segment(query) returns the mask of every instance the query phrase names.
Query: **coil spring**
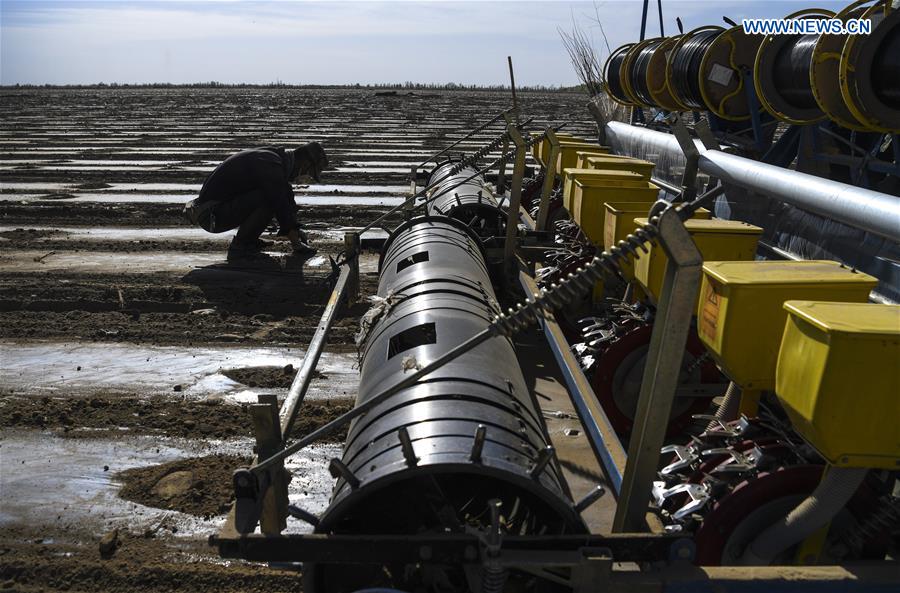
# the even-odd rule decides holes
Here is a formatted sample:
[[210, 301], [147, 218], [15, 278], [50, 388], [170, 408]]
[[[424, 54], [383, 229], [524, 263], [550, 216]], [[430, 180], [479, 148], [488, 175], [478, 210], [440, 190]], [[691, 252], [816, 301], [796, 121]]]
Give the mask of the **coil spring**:
[[505, 586], [508, 575], [508, 571], [502, 567], [488, 566], [484, 566], [482, 574], [482, 593], [502, 593]]
[[633, 255], [636, 259], [640, 256], [638, 250], [648, 253], [646, 243], [653, 242], [658, 235], [658, 217], [654, 217], [647, 226], [637, 230], [609, 250], [594, 257], [585, 267], [577, 269], [558, 283], [551, 284], [537, 295], [528, 297], [525, 301], [494, 318], [491, 327], [496, 333], [508, 337], [527, 328], [541, 318], [545, 317], [554, 310], [562, 308], [576, 301], [584, 292], [593, 288], [594, 284], [603, 277], [604, 272], [615, 275], [620, 275], [619, 263], [628, 255]]
[[[463, 157], [458, 163], [451, 168], [450, 175], [454, 175], [458, 173], [468, 166], [474, 166], [476, 162], [500, 146], [505, 141], [509, 138], [508, 133], [503, 133], [471, 155]], [[547, 134], [546, 131], [537, 135], [529, 136], [524, 139], [526, 148], [529, 148], [538, 142], [543, 141]], [[516, 155], [516, 149], [512, 149], [502, 155], [495, 162], [511, 158]]]
[[475, 165], [477, 161], [483, 158], [488, 154], [499, 147], [502, 143], [508, 139], [508, 134], [504, 132], [487, 144], [482, 147], [471, 155], [463, 157], [458, 164], [451, 168], [451, 174], [455, 175], [465, 168], [469, 166]]
[[852, 548], [861, 549], [868, 540], [900, 524], [900, 498], [888, 495], [883, 500], [883, 504], [864, 520], [853, 528], [843, 538], [845, 543]]

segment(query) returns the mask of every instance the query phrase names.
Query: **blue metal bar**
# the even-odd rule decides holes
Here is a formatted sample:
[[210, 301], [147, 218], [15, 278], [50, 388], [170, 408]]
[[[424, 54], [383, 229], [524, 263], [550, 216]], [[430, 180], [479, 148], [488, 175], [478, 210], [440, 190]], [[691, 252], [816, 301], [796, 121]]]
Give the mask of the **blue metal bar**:
[[[554, 318], [549, 315], [540, 320], [541, 327], [562, 374], [571, 399], [575, 407], [591, 446], [605, 473], [612, 491], [617, 498], [621, 489], [627, 457], [623, 446], [609, 421], [580, 366], [571, 351], [570, 346]], [[533, 295], [539, 292], [533, 278], [521, 271], [519, 277], [520, 283], [527, 295]]]

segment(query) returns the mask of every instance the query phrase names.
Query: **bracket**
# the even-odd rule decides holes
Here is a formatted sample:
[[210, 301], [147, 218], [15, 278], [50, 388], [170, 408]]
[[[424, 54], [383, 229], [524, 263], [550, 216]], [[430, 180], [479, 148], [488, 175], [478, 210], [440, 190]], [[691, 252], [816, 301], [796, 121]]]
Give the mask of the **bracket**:
[[538, 214], [535, 229], [538, 231], [545, 231], [549, 212], [550, 197], [555, 184], [557, 162], [560, 149], [560, 144], [558, 139], [552, 129], [548, 127], [546, 130], [546, 137], [550, 147], [549, 156], [545, 163], [544, 178], [540, 198]]
[[622, 485], [613, 525], [613, 531], [638, 531], [645, 528], [646, 517], [653, 481], [657, 473], [658, 463], [681, 370], [682, 354], [685, 348], [701, 277], [703, 259], [675, 209], [671, 207], [662, 213], [659, 220], [660, 244], [668, 256], [668, 262], [649, 348], [625, 468]]
[[[236, 501], [234, 507], [234, 526], [239, 533], [252, 533], [258, 523], [263, 534], [268, 535], [278, 535], [286, 526], [289, 500], [287, 488], [289, 477], [282, 462], [269, 467], [263, 475], [255, 475], [248, 470], [237, 470], [233, 477], [235, 487]], [[276, 453], [282, 448], [283, 440], [279, 421], [276, 394], [259, 394], [259, 403], [250, 406], [250, 411], [256, 443], [256, 457], [264, 459]]]
[[696, 183], [700, 153], [681, 117], [673, 113], [673, 122], [672, 127], [674, 135], [685, 157], [686, 161], [681, 183], [682, 187], [681, 201], [686, 202], [691, 202], [697, 194]]
[[511, 123], [507, 127], [507, 133], [516, 146], [516, 153], [508, 206], [508, 213], [504, 253], [504, 261], [508, 270], [516, 266], [515, 256], [518, 233], [519, 213], [521, 202], [521, 193], [525, 169], [527, 144], [515, 124]]

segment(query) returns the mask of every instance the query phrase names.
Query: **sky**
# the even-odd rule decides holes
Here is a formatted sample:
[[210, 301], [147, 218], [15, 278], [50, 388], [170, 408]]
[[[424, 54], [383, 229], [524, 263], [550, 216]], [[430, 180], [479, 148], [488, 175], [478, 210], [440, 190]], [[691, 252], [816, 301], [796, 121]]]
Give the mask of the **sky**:
[[[583, 1], [545, 0], [541, 2], [495, 1], [414, 2], [410, 1], [324, 2], [293, 0], [269, 1], [214, 0], [204, 1], [149, 0], [0, 0], [0, 84], [187, 83], [213, 81], [227, 83], [350, 84], [419, 82], [423, 83], [508, 84], [507, 55], [513, 58], [517, 85], [574, 85], [579, 83], [560, 38], [559, 29], [570, 31], [576, 24], [590, 35], [599, 51], [606, 51], [596, 20], [597, 14], [612, 48], [639, 38], [642, 0], [613, 0]], [[828, 0], [663, 0], [664, 25], [668, 34], [676, 32], [675, 17], [680, 16], [686, 28], [721, 23], [724, 15], [738, 22], [747, 17], [776, 18], [812, 5], [838, 10], [848, 3]], [[650, 1], [648, 36], [660, 31], [655, 0]]]

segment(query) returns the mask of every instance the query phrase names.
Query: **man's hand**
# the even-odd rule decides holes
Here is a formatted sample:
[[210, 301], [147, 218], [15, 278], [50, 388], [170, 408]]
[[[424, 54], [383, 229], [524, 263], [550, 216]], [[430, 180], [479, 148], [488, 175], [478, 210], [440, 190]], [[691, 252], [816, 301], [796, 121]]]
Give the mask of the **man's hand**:
[[296, 247], [300, 243], [308, 243], [308, 238], [306, 234], [301, 230], [297, 228], [293, 228], [287, 232], [287, 237], [291, 244]]
[[308, 245], [308, 238], [305, 232], [297, 228], [294, 228], [287, 232], [287, 237], [291, 243], [295, 253], [306, 254], [312, 254], [316, 252], [316, 249]]

